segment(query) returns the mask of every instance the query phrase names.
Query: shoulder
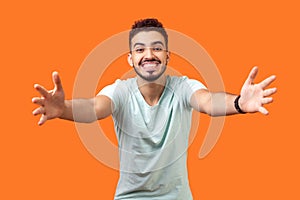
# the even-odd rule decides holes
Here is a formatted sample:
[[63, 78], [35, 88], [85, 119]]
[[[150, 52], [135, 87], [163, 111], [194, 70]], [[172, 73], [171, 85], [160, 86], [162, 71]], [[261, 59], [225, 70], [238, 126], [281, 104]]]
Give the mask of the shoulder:
[[205, 85], [198, 80], [194, 79], [190, 79], [189, 77], [185, 76], [168, 76], [168, 86], [174, 89], [179, 88], [184, 88], [188, 87], [189, 88], [193, 88], [193, 90], [198, 89], [206, 89]]
[[124, 80], [118, 79], [113, 83], [108, 85], [103, 88], [102, 89], [97, 95], [105, 95], [111, 97], [114, 95], [112, 94], [117, 94], [119, 90], [120, 91], [129, 91], [133, 89], [136, 81], [135, 78], [131, 78]]
[[188, 77], [184, 76], [167, 76], [167, 86], [173, 89], [175, 89], [179, 86], [180, 86], [185, 82], [187, 81]]
[[110, 87], [114, 89], [123, 88], [121, 89], [127, 88], [131, 88], [135, 86], [136, 84], [136, 78], [127, 78], [129, 79], [121, 80], [123, 79], [118, 79], [113, 83], [109, 85], [108, 85], [104, 87]]

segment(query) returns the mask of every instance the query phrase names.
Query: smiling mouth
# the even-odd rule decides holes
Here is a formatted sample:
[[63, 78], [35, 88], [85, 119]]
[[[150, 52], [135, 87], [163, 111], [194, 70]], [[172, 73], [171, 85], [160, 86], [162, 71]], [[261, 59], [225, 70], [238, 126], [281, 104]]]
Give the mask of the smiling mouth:
[[142, 62], [140, 66], [146, 70], [147, 71], [154, 71], [156, 68], [160, 63], [160, 62], [156, 60], [152, 60], [150, 61], [146, 61]]
[[144, 62], [141, 66], [145, 68], [149, 68], [158, 66], [160, 63], [156, 62]]
[[144, 71], [150, 74], [152, 74], [157, 70], [159, 63], [146, 63], [141, 66]]

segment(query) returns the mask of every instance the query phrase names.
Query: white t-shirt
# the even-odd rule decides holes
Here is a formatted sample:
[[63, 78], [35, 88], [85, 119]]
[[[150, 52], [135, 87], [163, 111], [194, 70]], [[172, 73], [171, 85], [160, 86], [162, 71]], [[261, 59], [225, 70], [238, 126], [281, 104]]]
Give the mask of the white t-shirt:
[[109, 97], [113, 103], [113, 119], [118, 141], [120, 161], [120, 176], [115, 196], [115, 200], [125, 199], [144, 200], [191, 200], [192, 196], [189, 185], [187, 172], [186, 161], [189, 134], [191, 122], [192, 110], [190, 103], [190, 99], [193, 93], [197, 90], [206, 88], [203, 84], [196, 80], [189, 79], [186, 77], [167, 76], [165, 88], [157, 104], [153, 106], [147, 104], [138, 88], [137, 79], [133, 78], [125, 80], [118, 80], [113, 84], [102, 89], [98, 95], [104, 95]]

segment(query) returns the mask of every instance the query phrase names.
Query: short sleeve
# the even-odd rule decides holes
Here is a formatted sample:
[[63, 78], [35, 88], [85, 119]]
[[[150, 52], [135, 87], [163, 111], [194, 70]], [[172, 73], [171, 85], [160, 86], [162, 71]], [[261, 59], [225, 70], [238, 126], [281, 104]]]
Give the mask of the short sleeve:
[[186, 99], [185, 100], [186, 104], [189, 106], [191, 106], [190, 103], [191, 98], [194, 93], [198, 90], [205, 89], [207, 89], [205, 85], [199, 81], [194, 79], [189, 79], [187, 78], [184, 85], [185, 85], [186, 89], [185, 90], [185, 95], [184, 95]]
[[118, 109], [119, 105], [119, 101], [120, 103], [118, 96], [116, 95], [117, 87], [119, 84], [120, 80], [119, 79], [115, 81], [116, 82], [110, 85], [105, 86], [97, 95], [97, 96], [102, 95], [106, 96], [112, 100], [113, 104], [113, 111], [114, 113], [117, 107]]
[[116, 87], [116, 83], [113, 84], [109, 85], [108, 85], [103, 88], [97, 95], [97, 96], [102, 95], [104, 95], [108, 97], [113, 100], [113, 95], [115, 91]]
[[194, 79], [187, 79], [187, 83], [189, 86], [191, 90], [192, 94], [196, 91], [202, 89], [207, 89], [205, 85], [199, 81]]
[[175, 76], [172, 76], [168, 77], [168, 79], [169, 81], [167, 87], [175, 92], [174, 93], [180, 102], [187, 108], [191, 109], [190, 100], [193, 94], [198, 90], [202, 89], [206, 89], [205, 85], [203, 84], [199, 81], [194, 79], [190, 79], [186, 76], [179, 76], [181, 77]]

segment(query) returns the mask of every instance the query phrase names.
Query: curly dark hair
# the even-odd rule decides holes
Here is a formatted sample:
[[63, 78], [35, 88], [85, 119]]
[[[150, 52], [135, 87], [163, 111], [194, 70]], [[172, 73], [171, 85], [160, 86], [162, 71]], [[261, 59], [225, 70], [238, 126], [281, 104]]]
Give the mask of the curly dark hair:
[[132, 43], [131, 43], [132, 38], [138, 33], [144, 31], [156, 31], [162, 34], [165, 40], [166, 46], [167, 51], [168, 49], [168, 36], [166, 31], [163, 26], [161, 22], [154, 18], [149, 18], [145, 19], [142, 19], [135, 22], [132, 26], [132, 28], [129, 34], [129, 45], [130, 51], [132, 50], [131, 47]]

